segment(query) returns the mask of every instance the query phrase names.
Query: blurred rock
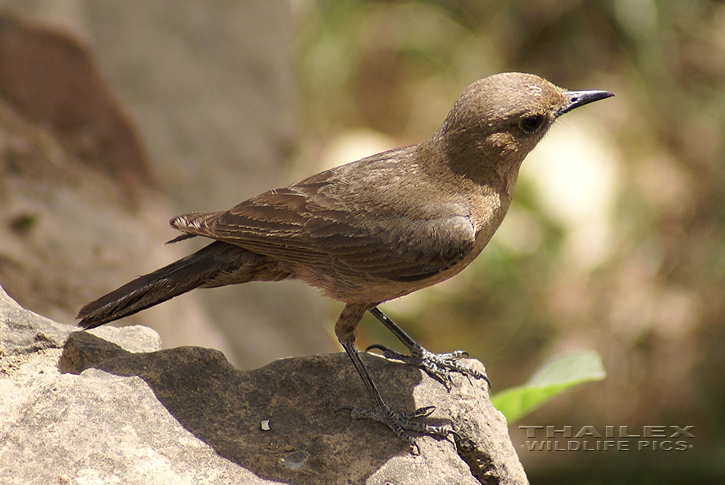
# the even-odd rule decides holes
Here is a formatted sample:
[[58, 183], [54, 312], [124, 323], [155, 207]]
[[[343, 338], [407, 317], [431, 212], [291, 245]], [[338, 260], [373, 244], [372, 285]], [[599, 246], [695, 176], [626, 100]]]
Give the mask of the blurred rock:
[[[67, 323], [82, 304], [198, 248], [201, 240], [163, 248], [163, 243], [177, 235], [165, 223], [174, 215], [195, 210], [224, 210], [261, 191], [288, 184], [289, 154], [296, 143], [294, 116], [295, 94], [290, 55], [291, 11], [287, 1], [250, 2], [163, 0], [94, 1], [0, 0], [0, 5], [24, 14], [5, 23], [14, 29], [5, 35], [18, 47], [6, 50], [3, 58], [26, 68], [0, 77], [8, 91], [7, 105], [17, 116], [52, 135], [55, 145], [36, 148], [25, 136], [11, 136], [15, 152], [29, 146], [43, 157], [68, 153], [82, 164], [71, 171], [63, 166], [48, 181], [37, 185], [31, 179], [11, 192], [0, 186], [0, 194], [17, 206], [7, 223], [33, 237], [46, 232], [49, 221], [55, 221], [51, 238], [59, 243], [51, 256], [38, 241], [17, 250], [27, 242], [14, 236], [10, 257], [5, 243], [0, 243], [0, 281], [22, 305]], [[321, 328], [329, 323], [323, 299], [297, 281], [273, 284], [253, 284], [188, 294], [121, 322], [153, 326], [161, 334], [164, 347], [193, 344], [217, 348], [243, 367], [256, 367], [279, 357], [327, 351], [335, 347]], [[37, 97], [22, 87], [45, 82], [45, 88]], [[157, 178], [164, 194], [147, 189]], [[35, 36], [19, 41], [17, 29]], [[55, 180], [75, 182], [61, 190]], [[210, 319], [223, 330], [223, 341]], [[71, 221], [66, 212], [78, 214]]]
[[[76, 311], [83, 304], [122, 284], [127, 273], [137, 274], [167, 263], [181, 255], [180, 248], [164, 247], [162, 243], [175, 233], [162, 224], [173, 211], [153, 188], [155, 184], [135, 133], [106, 87], [85, 49], [66, 35], [3, 12], [0, 16], [0, 242], [0, 281], [21, 304], [65, 322], [72, 322]], [[167, 346], [191, 340], [229, 352], [219, 333], [204, 316], [196, 299], [192, 297], [128, 321], [146, 323], [158, 330]]]
[[155, 185], [146, 157], [134, 128], [112, 95], [85, 47], [67, 33], [23, 19], [9, 11], [0, 13], [0, 97], [29, 120], [52, 131], [66, 149], [84, 163], [95, 166], [107, 175], [116, 178], [130, 190], [139, 185], [146, 186]]
[[[133, 484], [162, 483], [310, 483], [425, 484], [528, 483], [508, 436], [505, 420], [490, 404], [484, 385], [456, 376], [451, 392], [419, 370], [365, 354], [365, 359], [390, 405], [403, 410], [430, 404], [438, 407], [430, 421], [451, 423], [461, 436], [456, 446], [449, 440], [419, 437], [421, 456], [411, 455], [407, 444], [396, 438], [385, 426], [351, 419], [348, 412], [334, 412], [343, 405], [369, 406], [360, 380], [345, 354], [329, 354], [279, 360], [254, 371], [237, 371], [220, 352], [193, 346], [159, 351], [159, 339], [144, 327], [101, 328], [88, 332], [74, 332], [71, 326], [55, 323], [19, 307], [0, 290], [0, 406], [4, 410], [0, 419], [0, 482], [7, 484], [46, 483], [115, 482]], [[476, 360], [467, 363], [482, 368]]]

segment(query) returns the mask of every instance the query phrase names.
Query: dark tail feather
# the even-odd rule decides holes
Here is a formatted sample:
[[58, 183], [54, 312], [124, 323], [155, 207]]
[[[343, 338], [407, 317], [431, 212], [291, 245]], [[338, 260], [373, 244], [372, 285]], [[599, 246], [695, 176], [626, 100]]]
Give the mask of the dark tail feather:
[[[81, 321], [77, 324], [86, 329], [94, 328], [101, 325], [133, 314], [187, 292], [205, 284], [224, 274], [232, 273], [245, 265], [250, 266], [250, 279], [253, 272], [254, 260], [260, 256], [236, 246], [220, 242], [215, 242], [194, 253], [149, 274], [139, 277], [80, 309], [77, 316]], [[244, 278], [240, 275], [238, 283], [245, 282]]]

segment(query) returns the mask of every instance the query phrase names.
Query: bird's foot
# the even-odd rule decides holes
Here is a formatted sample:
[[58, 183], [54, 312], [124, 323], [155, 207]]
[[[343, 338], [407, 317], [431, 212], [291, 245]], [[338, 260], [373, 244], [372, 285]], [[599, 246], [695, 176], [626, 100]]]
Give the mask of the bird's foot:
[[349, 410], [353, 419], [367, 419], [379, 422], [386, 425], [401, 439], [405, 441], [410, 445], [413, 454], [420, 455], [420, 449], [415, 438], [405, 431], [410, 431], [447, 438], [451, 434], [457, 434], [448, 426], [444, 426], [434, 425], [418, 421], [413, 421], [413, 419], [421, 417], [427, 417], [435, 411], [435, 406], [428, 406], [417, 409], [413, 412], [403, 412], [399, 413], [391, 410], [387, 405], [383, 404], [374, 411], [372, 411], [352, 406], [343, 406], [336, 411]]
[[367, 346], [366, 351], [377, 349], [383, 351], [383, 356], [387, 359], [401, 362], [419, 367], [426, 371], [427, 373], [440, 382], [450, 391], [452, 387], [452, 380], [451, 373], [456, 372], [477, 379], [483, 379], [487, 384], [490, 389], [491, 386], [490, 381], [486, 375], [475, 369], [465, 366], [457, 360], [461, 358], [468, 357], [468, 353], [464, 351], [455, 351], [450, 353], [436, 354], [429, 351], [420, 345], [416, 343], [413, 347], [410, 355], [403, 354], [378, 344]]

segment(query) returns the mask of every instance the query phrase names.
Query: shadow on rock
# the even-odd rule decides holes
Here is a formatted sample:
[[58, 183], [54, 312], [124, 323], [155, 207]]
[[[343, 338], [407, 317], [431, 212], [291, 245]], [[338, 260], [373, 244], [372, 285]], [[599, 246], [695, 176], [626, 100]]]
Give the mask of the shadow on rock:
[[[179, 423], [222, 456], [264, 478], [288, 481], [302, 479], [329, 483], [350, 480], [354, 482], [372, 475], [394, 456], [409, 455], [409, 447], [381, 424], [352, 420], [347, 412], [335, 412], [341, 405], [352, 405], [371, 408], [362, 384], [345, 354], [329, 354], [277, 360], [260, 369], [240, 371], [232, 367], [220, 351], [196, 347], [183, 347], [147, 353], [131, 353], [112, 343], [85, 332], [73, 332], [66, 342], [60, 364], [61, 372], [78, 374], [91, 367], [119, 376], [138, 376], [148, 384], [160, 402]], [[414, 410], [413, 390], [421, 382], [421, 371], [407, 366], [394, 364], [373, 355], [362, 355], [392, 408]], [[436, 445], [454, 449], [453, 443], [443, 440]], [[440, 424], [445, 421], [430, 419], [432, 423]]]

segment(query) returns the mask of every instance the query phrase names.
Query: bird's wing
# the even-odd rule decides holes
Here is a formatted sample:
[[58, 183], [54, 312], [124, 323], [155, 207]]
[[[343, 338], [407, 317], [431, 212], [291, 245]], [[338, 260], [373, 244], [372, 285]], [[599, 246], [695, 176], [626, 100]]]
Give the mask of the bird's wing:
[[325, 194], [324, 186], [332, 184], [327, 171], [286, 188], [269, 191], [252, 198], [225, 212], [189, 214], [172, 219], [172, 225], [184, 233], [204, 236], [243, 247], [251, 251], [269, 256], [281, 261], [322, 265], [345, 274], [363, 275], [397, 281], [414, 281], [432, 276], [453, 266], [472, 250], [475, 242], [475, 231], [465, 206], [452, 205], [446, 210], [441, 210], [442, 204], [435, 205], [435, 212], [411, 215], [397, 207], [375, 207], [373, 212]]

